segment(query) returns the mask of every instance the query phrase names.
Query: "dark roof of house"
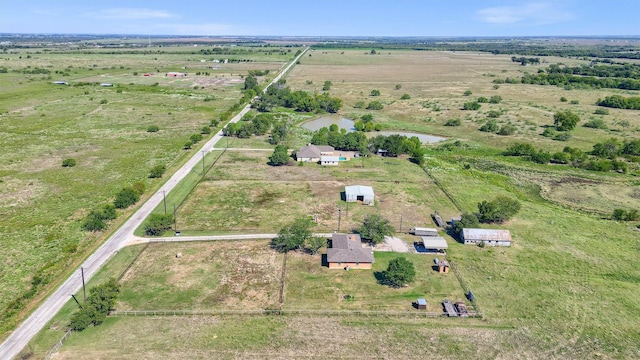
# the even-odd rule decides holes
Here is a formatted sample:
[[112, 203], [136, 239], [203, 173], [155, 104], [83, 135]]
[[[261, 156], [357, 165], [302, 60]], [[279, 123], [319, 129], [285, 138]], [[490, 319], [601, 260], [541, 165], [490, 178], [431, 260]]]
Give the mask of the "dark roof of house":
[[333, 147], [326, 145], [313, 145], [309, 144], [299, 150], [296, 154], [296, 158], [319, 158], [324, 153], [331, 153], [335, 151]]
[[327, 250], [327, 261], [331, 263], [353, 262], [360, 263], [373, 263], [374, 258], [373, 255], [369, 249], [362, 248], [360, 235], [354, 234], [338, 234], [334, 233], [332, 236], [332, 247]]

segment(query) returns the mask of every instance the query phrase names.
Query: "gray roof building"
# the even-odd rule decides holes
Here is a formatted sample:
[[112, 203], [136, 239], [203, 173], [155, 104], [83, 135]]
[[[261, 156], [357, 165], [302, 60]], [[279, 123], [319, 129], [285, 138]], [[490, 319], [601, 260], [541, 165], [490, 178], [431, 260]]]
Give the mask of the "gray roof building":
[[373, 263], [374, 259], [371, 249], [366, 249], [362, 247], [360, 235], [356, 234], [342, 234], [334, 233], [332, 236], [332, 240], [331, 247], [327, 249], [327, 263]]
[[493, 229], [465, 228], [463, 228], [461, 236], [464, 244], [476, 244], [482, 241], [485, 245], [500, 246], [511, 246], [512, 238], [509, 230]]
[[374, 203], [375, 195], [373, 190], [371, 186], [355, 185], [351, 186], [345, 186], [345, 200], [348, 202], [352, 202], [361, 201], [365, 205], [373, 205]]
[[315, 162], [320, 161], [321, 156], [330, 156], [334, 154], [335, 150], [333, 147], [326, 145], [314, 145], [310, 144], [297, 151], [296, 156], [297, 161], [304, 161]]

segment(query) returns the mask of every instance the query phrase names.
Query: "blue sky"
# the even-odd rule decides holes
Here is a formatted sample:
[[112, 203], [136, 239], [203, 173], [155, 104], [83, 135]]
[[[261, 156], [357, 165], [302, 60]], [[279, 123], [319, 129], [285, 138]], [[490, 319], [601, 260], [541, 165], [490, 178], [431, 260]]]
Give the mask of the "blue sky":
[[17, 33], [58, 33], [184, 35], [267, 35], [290, 36], [527, 36], [640, 35], [640, 0], [543, 0], [539, 1], [427, 0], [340, 0], [240, 0], [236, 1], [164, 0], [95, 1], [89, 0], [0, 0], [0, 32]]

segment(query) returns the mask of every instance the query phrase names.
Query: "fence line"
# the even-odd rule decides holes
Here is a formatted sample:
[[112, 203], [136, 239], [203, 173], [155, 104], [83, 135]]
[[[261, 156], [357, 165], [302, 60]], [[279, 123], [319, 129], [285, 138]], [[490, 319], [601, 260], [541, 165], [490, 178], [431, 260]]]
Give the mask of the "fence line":
[[63, 336], [47, 353], [44, 358], [46, 360], [50, 360], [53, 356], [58, 351], [65, 341], [66, 341], [73, 331], [71, 330], [67, 330]]
[[[467, 285], [459, 271], [456, 262], [450, 259], [449, 264], [450, 262], [450, 267], [453, 271], [461, 286], [462, 287], [465, 294], [468, 294], [471, 290]], [[484, 317], [477, 302], [474, 296], [474, 300], [468, 299], [471, 303], [475, 311], [476, 315], [483, 318], [484, 320]]]
[[445, 195], [452, 203], [456, 208], [456, 209], [461, 212], [465, 212], [464, 211], [462, 207], [458, 202], [445, 188], [435, 177], [426, 167], [421, 167], [428, 176], [430, 178], [434, 181], [434, 183]]
[[[262, 310], [114, 310], [110, 312], [109, 316], [114, 317], [129, 317], [166, 316], [224, 316], [243, 315], [248, 316], [252, 315], [257, 316], [285, 315], [294, 316], [298, 316], [302, 315], [309, 316], [354, 316], [377, 317], [399, 317], [417, 318], [440, 317], [446, 316], [444, 312], [408, 311], [392, 311], [370, 310], [299, 310], [277, 309], [264, 309]], [[480, 317], [482, 315], [470, 310], [469, 317]]]

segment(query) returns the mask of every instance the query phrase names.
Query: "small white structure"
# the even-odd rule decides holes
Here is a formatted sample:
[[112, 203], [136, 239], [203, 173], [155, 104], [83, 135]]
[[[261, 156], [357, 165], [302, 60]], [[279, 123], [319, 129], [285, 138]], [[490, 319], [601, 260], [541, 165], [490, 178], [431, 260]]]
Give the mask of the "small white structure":
[[340, 157], [338, 156], [321, 156], [320, 161], [322, 166], [337, 166], [339, 165]]
[[409, 229], [409, 233], [413, 235], [420, 236], [430, 236], [437, 237], [438, 233], [437, 229], [433, 228], [416, 227]]
[[489, 246], [511, 246], [512, 239], [509, 230], [484, 229], [472, 228], [462, 228], [461, 238], [464, 244], [476, 244], [483, 243]]
[[348, 202], [354, 202], [361, 201], [363, 205], [369, 205], [374, 206], [375, 196], [373, 189], [369, 186], [357, 185], [351, 186], [345, 186], [345, 200]]
[[113, 87], [114, 85], [110, 83], [101, 83], [100, 86], [105, 87]]
[[165, 76], [170, 77], [186, 77], [187, 75], [186, 73], [176, 72], [169, 72], [165, 74], [167, 75]]

